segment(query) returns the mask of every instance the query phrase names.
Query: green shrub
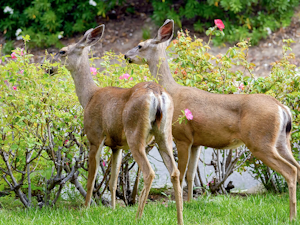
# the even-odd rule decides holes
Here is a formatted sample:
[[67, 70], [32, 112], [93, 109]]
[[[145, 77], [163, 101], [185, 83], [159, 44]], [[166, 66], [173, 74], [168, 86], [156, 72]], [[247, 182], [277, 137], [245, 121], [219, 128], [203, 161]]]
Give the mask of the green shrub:
[[[82, 32], [97, 25], [96, 20], [97, 15], [105, 16], [107, 11], [110, 10], [118, 4], [122, 4], [123, 0], [114, 0], [110, 1], [100, 0], [80, 0], [76, 1], [58, 0], [36, 0], [32, 1], [26, 0], [15, 1], [10, 0], [6, 1], [1, 1], [0, 6], [1, 13], [0, 16], [0, 31], [5, 33], [6, 37], [11, 38], [20, 37], [27, 34], [31, 36], [32, 42], [35, 46], [42, 47], [53, 45], [57, 47], [61, 47], [59, 39], [64, 36], [70, 36], [78, 32]], [[19, 28], [23, 31], [20, 33], [16, 32]]]
[[[0, 180], [0, 191], [9, 189], [14, 191], [19, 197], [29, 192], [29, 180], [33, 192], [40, 193], [44, 195], [48, 194], [47, 200], [49, 204], [53, 203], [63, 187], [55, 188], [55, 179], [70, 174], [72, 169], [76, 167], [76, 177], [80, 177], [80, 186], [85, 187], [86, 177], [88, 143], [83, 131], [83, 112], [74, 92], [74, 86], [71, 76], [63, 67], [59, 67], [59, 74], [53, 77], [45, 72], [45, 67], [58, 66], [47, 61], [42, 68], [39, 64], [29, 63], [32, 55], [27, 54], [25, 49], [16, 49], [13, 54], [1, 57], [0, 74], [0, 168], [4, 175], [5, 179]], [[286, 44], [283, 48], [284, 55], [282, 59], [273, 63], [272, 73], [266, 77], [254, 77], [253, 70], [255, 65], [247, 61], [247, 56], [249, 45], [248, 41], [244, 41], [229, 49], [226, 54], [213, 55], [209, 53], [211, 38], [207, 44], [200, 39], [193, 40], [187, 32], [180, 32], [176, 40], [172, 41], [170, 48], [172, 58], [169, 63], [172, 72], [175, 76], [175, 80], [182, 85], [195, 87], [214, 93], [239, 94], [250, 93], [264, 93], [275, 97], [291, 109], [293, 116], [292, 150], [295, 156], [299, 156], [300, 132], [300, 107], [299, 103], [300, 89], [300, 78], [295, 65], [290, 62], [295, 56], [289, 52], [291, 40], [285, 40]], [[101, 87], [109, 86], [130, 87], [142, 81], [151, 80], [149, 70], [146, 66], [131, 64], [125, 64], [123, 55], [117, 55], [112, 52], [106, 52], [101, 61], [102, 70], [93, 76], [96, 83]], [[215, 27], [208, 30], [207, 34], [217, 34], [221, 36], [222, 32]], [[108, 161], [111, 152], [106, 147], [101, 158]], [[125, 73], [130, 75], [128, 79], [120, 79]], [[56, 194], [49, 192], [53, 183]], [[94, 58], [91, 58], [91, 66], [95, 67]], [[63, 168], [59, 169], [58, 162]], [[29, 37], [24, 37], [27, 42]], [[28, 159], [33, 159], [29, 164]], [[251, 161], [248, 165], [252, 167]], [[74, 186], [78, 189], [78, 184]], [[25, 177], [29, 174], [29, 178]]]
[[212, 26], [211, 22], [215, 19], [222, 19], [225, 25], [225, 36], [216, 36], [213, 41], [216, 44], [220, 44], [225, 41], [226, 42], [235, 43], [239, 41], [242, 41], [247, 38], [251, 38], [252, 44], [257, 44], [260, 39], [267, 37], [268, 33], [281, 27], [285, 27], [289, 25], [294, 12], [295, 7], [299, 5], [299, 0], [273, 0], [269, 1], [247, 0], [208, 0], [204, 1], [190, 0], [185, 0], [183, 5], [176, 4], [176, 1], [168, 0], [163, 1], [159, 0], [154, 0], [152, 3], [154, 10], [152, 18], [159, 25], [161, 25], [165, 19], [172, 19], [180, 28], [182, 19], [190, 19], [194, 20], [194, 30], [201, 32]]
[[[88, 148], [89, 146], [83, 128], [83, 111], [75, 94], [75, 89], [73, 81], [68, 71], [59, 65], [58, 75], [52, 76], [45, 72], [47, 68], [58, 66], [58, 63], [52, 63], [46, 60], [42, 68], [39, 64], [29, 63], [32, 56], [24, 49], [14, 49], [12, 55], [1, 56], [0, 70], [0, 169], [5, 177], [1, 176], [0, 185], [0, 191], [7, 191], [19, 198], [26, 207], [30, 207], [33, 202], [27, 196], [31, 195], [36, 197], [43, 196], [43, 204], [54, 205], [66, 183], [61, 181], [67, 179], [80, 191], [85, 189]], [[108, 51], [103, 57], [102, 67], [107, 69], [94, 75], [95, 82], [101, 87], [109, 86], [130, 87], [147, 79], [147, 68], [131, 65], [121, 68], [119, 64], [110, 64], [111, 60], [123, 63], [123, 55], [117, 55]], [[101, 160], [109, 161], [111, 151], [105, 147]], [[129, 153], [125, 151], [127, 167], [131, 169], [132, 160]], [[126, 72], [131, 76], [127, 79], [120, 79]], [[106, 181], [98, 193], [104, 189]], [[133, 74], [133, 68], [139, 73]], [[27, 35], [24, 40], [30, 40]], [[99, 185], [100, 181], [95, 183]], [[92, 58], [92, 66], [94, 58]]]

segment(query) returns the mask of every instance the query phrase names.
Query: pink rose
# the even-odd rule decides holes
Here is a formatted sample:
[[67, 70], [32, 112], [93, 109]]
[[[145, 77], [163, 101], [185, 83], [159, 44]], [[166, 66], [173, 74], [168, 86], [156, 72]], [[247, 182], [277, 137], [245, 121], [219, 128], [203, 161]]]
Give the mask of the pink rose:
[[217, 19], [215, 19], [214, 22], [217, 27], [222, 31], [225, 27], [225, 26], [222, 21], [223, 20]]
[[14, 51], [11, 55], [12, 59], [16, 59], [17, 57], [16, 58], [16, 53]]
[[240, 90], [244, 90], [245, 87], [243, 83], [241, 83], [238, 88]]
[[121, 75], [119, 78], [120, 80], [127, 79], [131, 76], [130, 75], [126, 73], [126, 74]]
[[192, 120], [193, 118], [192, 112], [188, 109], [185, 109], [185, 115], [188, 120]]
[[97, 73], [97, 69], [93, 67], [90, 67], [90, 73], [91, 71], [92, 75], [96, 75]]
[[24, 72], [24, 70], [20, 70], [20, 74], [23, 74]]

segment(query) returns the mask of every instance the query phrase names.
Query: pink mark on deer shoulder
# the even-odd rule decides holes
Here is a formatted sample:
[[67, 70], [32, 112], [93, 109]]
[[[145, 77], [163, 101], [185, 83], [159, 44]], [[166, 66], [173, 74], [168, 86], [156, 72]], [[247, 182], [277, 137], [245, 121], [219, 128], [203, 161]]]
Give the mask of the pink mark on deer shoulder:
[[188, 120], [192, 120], [193, 119], [193, 115], [191, 111], [189, 109], [185, 109], [185, 115]]

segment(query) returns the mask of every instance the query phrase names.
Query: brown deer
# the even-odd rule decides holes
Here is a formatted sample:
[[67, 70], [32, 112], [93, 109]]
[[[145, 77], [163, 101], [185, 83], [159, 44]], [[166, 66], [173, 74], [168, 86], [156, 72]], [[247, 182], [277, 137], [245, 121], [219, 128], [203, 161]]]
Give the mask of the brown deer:
[[144, 187], [140, 195], [138, 209], [136, 217], [138, 218], [142, 216], [143, 211], [155, 173], [151, 167], [146, 155], [145, 148], [150, 141], [154, 138], [159, 147], [159, 151], [170, 174], [175, 192], [178, 224], [183, 224], [182, 205], [182, 195], [179, 180], [179, 173], [172, 152], [172, 135], [171, 131], [173, 111], [173, 101], [169, 94], [159, 85], [153, 82], [148, 82], [140, 83], [131, 88], [106, 87], [102, 88], [98, 87], [94, 82], [90, 72], [89, 60], [88, 55], [90, 47], [97, 43], [102, 37], [104, 30], [104, 24], [92, 29], [88, 30], [80, 41], [75, 44], [62, 48], [56, 56], [56, 59], [60, 59], [65, 66], [70, 71], [75, 84], [76, 92], [80, 103], [84, 109], [84, 129], [90, 144], [87, 190], [85, 206], [90, 205], [96, 175], [99, 164], [100, 153], [103, 145], [108, 146], [112, 149], [112, 157], [110, 187], [112, 202], [112, 208], [115, 208], [115, 204], [117, 180], [122, 158], [122, 149], [130, 149], [134, 159], [137, 163], [143, 174], [144, 180]]
[[166, 48], [173, 37], [174, 24], [173, 20], [166, 20], [164, 24], [159, 28], [156, 38], [147, 40], [130, 50], [125, 54], [125, 58], [131, 63], [135, 63], [140, 64], [147, 63], [151, 73], [167, 91], [172, 96], [174, 103], [174, 109], [173, 122], [175, 122], [181, 114], [181, 110], [188, 108], [192, 113], [194, 117], [186, 124], [173, 123], [172, 132], [178, 151], [178, 166], [180, 173], [180, 178], [181, 186], [187, 170], [188, 192], [188, 200], [192, 199], [192, 191], [194, 178], [200, 152], [200, 146], [205, 146], [220, 149], [233, 149], [244, 143], [250, 150], [254, 156], [261, 160], [268, 166], [283, 175], [287, 182], [289, 188], [290, 212], [290, 219], [296, 218], [296, 181], [300, 182], [300, 166], [294, 158], [291, 151], [290, 140], [292, 119], [290, 110], [274, 98], [263, 94], [237, 94], [231, 95], [210, 93], [196, 88], [182, 86], [176, 83], [172, 76], [167, 60]]

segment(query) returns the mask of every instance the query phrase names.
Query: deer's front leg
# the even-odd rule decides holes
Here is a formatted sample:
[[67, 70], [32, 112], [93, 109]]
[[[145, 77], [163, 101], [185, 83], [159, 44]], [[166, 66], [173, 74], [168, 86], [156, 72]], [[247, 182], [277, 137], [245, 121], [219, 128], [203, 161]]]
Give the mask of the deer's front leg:
[[187, 201], [191, 201], [193, 198], [193, 190], [194, 180], [197, 168], [200, 155], [202, 146], [195, 146], [191, 147], [191, 148], [189, 160], [188, 167], [186, 175], [188, 186], [188, 197]]
[[116, 194], [117, 184], [117, 180], [121, 164], [122, 158], [122, 149], [115, 149], [113, 150], [112, 151], [112, 156], [111, 171], [110, 184], [111, 200], [111, 204], [113, 209], [115, 209]]
[[176, 147], [178, 152], [178, 168], [180, 172], [180, 184], [183, 191], [183, 181], [185, 177], [188, 163], [189, 159], [190, 151], [191, 147], [191, 143], [187, 141], [181, 141], [175, 140]]
[[88, 207], [90, 206], [91, 199], [93, 191], [95, 180], [99, 164], [100, 157], [100, 153], [102, 149], [104, 144], [105, 138], [101, 138], [103, 139], [98, 143], [100, 144], [91, 144], [90, 148], [89, 157], [88, 179], [87, 184], [87, 193], [85, 202], [85, 206]]

